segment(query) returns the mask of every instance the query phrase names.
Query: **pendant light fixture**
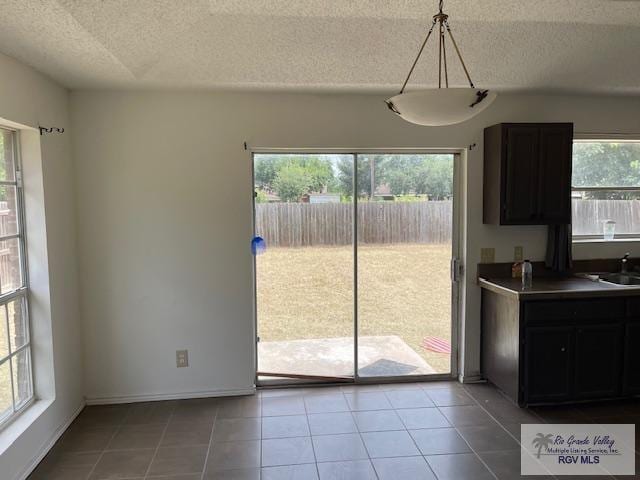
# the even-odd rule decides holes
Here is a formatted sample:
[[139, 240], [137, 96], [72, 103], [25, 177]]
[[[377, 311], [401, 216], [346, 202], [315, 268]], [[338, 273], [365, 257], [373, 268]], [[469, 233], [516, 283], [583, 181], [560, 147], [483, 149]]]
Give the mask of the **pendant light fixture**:
[[[438, 126], [454, 124], [468, 120], [489, 106], [495, 99], [498, 94], [482, 89], [476, 88], [472, 81], [448, 22], [448, 15], [443, 12], [443, 0], [439, 0], [439, 12], [433, 16], [433, 21], [405, 80], [399, 93], [386, 101], [387, 107], [405, 120], [415, 124], [429, 126]], [[405, 89], [424, 50], [426, 45], [437, 25], [438, 27], [439, 46], [438, 61], [438, 88], [424, 89], [405, 93]], [[446, 33], [448, 35], [461, 64], [469, 84], [469, 88], [449, 88], [449, 75], [447, 61]]]

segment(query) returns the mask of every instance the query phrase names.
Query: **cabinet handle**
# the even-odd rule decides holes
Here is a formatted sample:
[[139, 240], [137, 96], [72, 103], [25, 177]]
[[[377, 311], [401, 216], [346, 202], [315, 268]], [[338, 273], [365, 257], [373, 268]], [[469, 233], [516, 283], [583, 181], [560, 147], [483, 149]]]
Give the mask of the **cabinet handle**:
[[566, 350], [565, 347], [561, 347], [560, 351], [563, 352], [567, 351]]

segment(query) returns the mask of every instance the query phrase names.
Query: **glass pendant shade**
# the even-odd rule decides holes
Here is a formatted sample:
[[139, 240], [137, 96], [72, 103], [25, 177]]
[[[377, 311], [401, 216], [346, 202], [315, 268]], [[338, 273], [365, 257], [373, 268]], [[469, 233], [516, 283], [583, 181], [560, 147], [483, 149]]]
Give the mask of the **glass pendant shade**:
[[[489, 106], [498, 97], [496, 93], [474, 88], [434, 88], [402, 93], [390, 98], [386, 101], [392, 111], [408, 122], [425, 126], [441, 126], [455, 124], [463, 122], [478, 114]], [[479, 97], [483, 98], [478, 102]]]

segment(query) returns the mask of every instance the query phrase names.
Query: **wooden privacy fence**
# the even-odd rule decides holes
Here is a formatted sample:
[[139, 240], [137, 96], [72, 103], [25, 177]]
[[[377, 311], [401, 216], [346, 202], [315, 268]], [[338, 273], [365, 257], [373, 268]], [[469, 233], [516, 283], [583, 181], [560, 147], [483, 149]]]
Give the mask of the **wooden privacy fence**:
[[[265, 239], [268, 247], [296, 247], [322, 245], [351, 245], [352, 239], [353, 205], [346, 203], [311, 204], [307, 203], [269, 203], [256, 205], [256, 232]], [[451, 241], [452, 221], [452, 201], [430, 201], [426, 202], [362, 202], [358, 204], [358, 237], [360, 242], [373, 244], [408, 243], [443, 243]], [[573, 235], [602, 235], [604, 222], [609, 219], [616, 222], [615, 234], [640, 233], [640, 200], [582, 200], [574, 199], [572, 205]], [[5, 262], [0, 255], [0, 269]], [[0, 210], [4, 211], [3, 205], [0, 201]]]
[[616, 222], [615, 229], [615, 234], [627, 234], [631, 233], [636, 234], [640, 233], [640, 200], [584, 200], [574, 199], [572, 203], [572, 229], [574, 235], [603, 235], [603, 223], [608, 220], [612, 220]]
[[[311, 204], [307, 203], [269, 203], [256, 205], [256, 233], [264, 238], [268, 247], [297, 247], [323, 245], [348, 245], [352, 244], [353, 205], [346, 203]], [[362, 202], [358, 204], [358, 241], [364, 243], [388, 244], [393, 243], [443, 243], [451, 241], [452, 219], [452, 201], [429, 201], [427, 202]]]

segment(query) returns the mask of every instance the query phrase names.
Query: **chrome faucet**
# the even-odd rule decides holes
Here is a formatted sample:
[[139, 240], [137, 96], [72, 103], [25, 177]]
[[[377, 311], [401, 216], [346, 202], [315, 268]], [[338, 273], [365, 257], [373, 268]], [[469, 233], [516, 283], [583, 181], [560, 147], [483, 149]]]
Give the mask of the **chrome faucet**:
[[627, 252], [622, 258], [621, 261], [621, 273], [628, 273], [628, 259], [630, 255], [631, 254]]

